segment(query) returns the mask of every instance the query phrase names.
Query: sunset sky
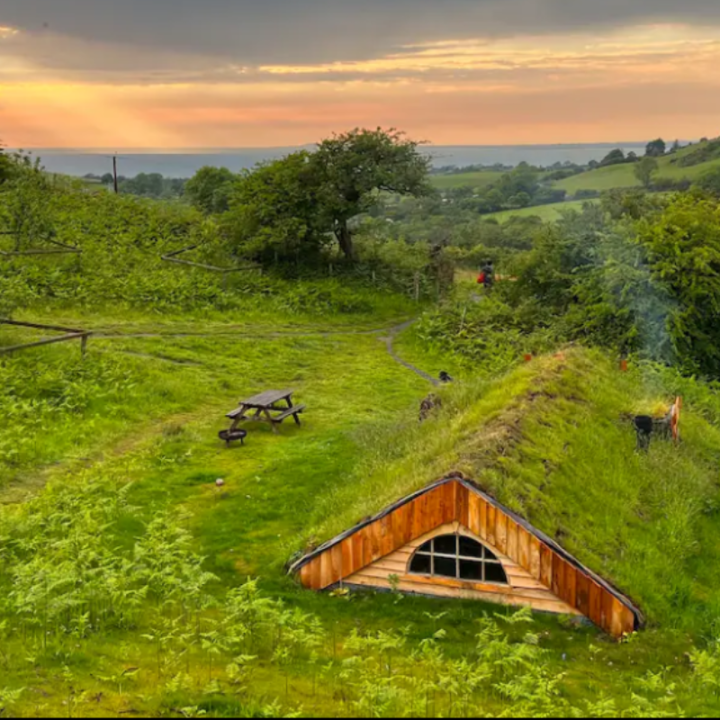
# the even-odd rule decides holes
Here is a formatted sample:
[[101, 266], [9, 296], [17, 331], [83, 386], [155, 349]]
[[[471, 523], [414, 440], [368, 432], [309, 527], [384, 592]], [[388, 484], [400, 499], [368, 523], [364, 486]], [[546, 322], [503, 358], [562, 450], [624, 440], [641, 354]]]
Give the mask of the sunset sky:
[[720, 134], [720, 0], [0, 0], [0, 140], [11, 147], [145, 149], [295, 146], [313, 142], [335, 131], [361, 126], [396, 126], [417, 139], [445, 145], [639, 141], [657, 137], [689, 139]]

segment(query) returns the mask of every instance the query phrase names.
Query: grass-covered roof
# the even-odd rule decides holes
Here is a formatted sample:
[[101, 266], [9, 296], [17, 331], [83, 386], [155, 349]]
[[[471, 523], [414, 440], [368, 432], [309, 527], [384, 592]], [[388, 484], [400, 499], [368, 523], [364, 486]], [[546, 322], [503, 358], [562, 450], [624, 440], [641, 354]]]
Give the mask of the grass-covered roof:
[[682, 419], [682, 444], [678, 447], [666, 441], [654, 440], [648, 455], [637, 454], [635, 433], [629, 415], [665, 412], [674, 397], [652, 372], [639, 369], [624, 374], [602, 355], [572, 347], [560, 355], [540, 358], [487, 385], [459, 384], [444, 390], [445, 409], [437, 418], [420, 426], [392, 429], [367, 440], [375, 450], [351, 481], [343, 483], [320, 505], [311, 539], [321, 543], [452, 471], [460, 471], [501, 502], [555, 540], [587, 566], [612, 582], [642, 608], [651, 623], [686, 628], [704, 626], [720, 614], [720, 598], [715, 590], [720, 584], [720, 519], [718, 515], [718, 460], [720, 456], [720, 432], [692, 402], [687, 403]]

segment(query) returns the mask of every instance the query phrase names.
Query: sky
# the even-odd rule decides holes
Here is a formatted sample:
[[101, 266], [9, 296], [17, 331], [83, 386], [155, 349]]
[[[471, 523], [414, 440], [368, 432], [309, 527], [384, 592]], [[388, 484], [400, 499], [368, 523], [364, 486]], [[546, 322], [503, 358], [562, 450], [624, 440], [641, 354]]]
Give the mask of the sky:
[[659, 136], [689, 140], [720, 133], [720, 0], [0, 0], [0, 141], [13, 148], [171, 149], [285, 147], [307, 144], [354, 127], [397, 127], [417, 140], [443, 145], [539, 144], [644, 141]]

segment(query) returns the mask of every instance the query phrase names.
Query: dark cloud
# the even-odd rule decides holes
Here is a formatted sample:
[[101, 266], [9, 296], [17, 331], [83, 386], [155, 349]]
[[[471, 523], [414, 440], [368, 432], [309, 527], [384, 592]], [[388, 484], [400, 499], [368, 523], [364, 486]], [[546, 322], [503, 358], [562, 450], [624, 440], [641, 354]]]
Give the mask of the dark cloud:
[[372, 59], [400, 50], [403, 46], [426, 42], [601, 30], [644, 22], [672, 21], [700, 25], [720, 25], [720, 0], [0, 0], [0, 24], [20, 28], [22, 35], [6, 43], [16, 53], [38, 65], [60, 72], [100, 70], [137, 73], [182, 67], [183, 71], [196, 70], [198, 74], [228, 65], [299, 64]]

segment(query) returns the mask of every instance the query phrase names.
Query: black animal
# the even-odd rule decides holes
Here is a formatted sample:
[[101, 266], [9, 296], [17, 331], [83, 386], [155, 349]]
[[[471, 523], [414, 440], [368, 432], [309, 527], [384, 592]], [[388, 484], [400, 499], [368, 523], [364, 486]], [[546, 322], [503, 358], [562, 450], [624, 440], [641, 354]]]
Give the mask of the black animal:
[[655, 422], [653, 418], [649, 416], [636, 416], [634, 419], [634, 423], [637, 435], [637, 450], [647, 452], [649, 451], [650, 442], [655, 426]]
[[439, 376], [439, 378], [441, 382], [446, 384], [454, 382], [453, 378], [446, 372], [442, 371]]
[[427, 420], [434, 411], [440, 409], [442, 406], [442, 400], [434, 394], [430, 394], [427, 398], [425, 398], [421, 404], [420, 413], [420, 417], [419, 415], [420, 422]]

